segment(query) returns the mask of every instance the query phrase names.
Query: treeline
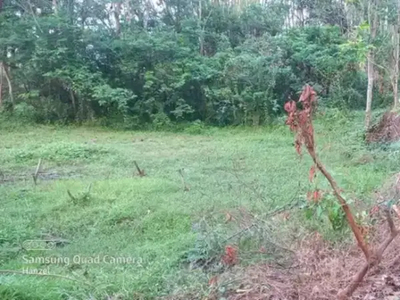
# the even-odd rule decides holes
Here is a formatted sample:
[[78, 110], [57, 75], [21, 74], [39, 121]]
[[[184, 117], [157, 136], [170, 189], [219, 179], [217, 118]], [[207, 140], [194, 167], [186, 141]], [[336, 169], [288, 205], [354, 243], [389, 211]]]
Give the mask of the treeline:
[[[281, 113], [284, 101], [296, 97], [304, 84], [311, 84], [319, 94], [321, 104], [349, 109], [365, 108], [368, 82], [366, 68], [367, 53], [371, 51], [370, 26], [361, 18], [363, 11], [358, 12], [356, 2], [346, 5], [341, 1], [287, 1], [243, 2], [200, 0], [162, 0], [158, 2], [143, 0], [127, 0], [109, 3], [101, 0], [34, 0], [26, 1], [0, 0], [0, 104], [4, 113], [12, 113], [20, 117], [39, 122], [75, 122], [97, 119], [107, 123], [122, 122], [131, 128], [153, 124], [161, 126], [173, 122], [189, 122], [197, 120], [214, 125], [265, 124]], [[386, 105], [392, 101], [393, 94], [390, 88], [390, 74], [383, 67], [375, 69], [374, 105]], [[383, 49], [389, 39], [382, 35], [378, 46]]]

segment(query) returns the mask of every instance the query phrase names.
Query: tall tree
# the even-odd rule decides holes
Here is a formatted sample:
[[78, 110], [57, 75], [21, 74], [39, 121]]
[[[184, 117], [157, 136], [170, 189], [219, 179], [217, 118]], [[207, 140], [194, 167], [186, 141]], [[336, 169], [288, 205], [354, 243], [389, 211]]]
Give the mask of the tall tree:
[[[368, 52], [367, 59], [367, 75], [368, 77], [367, 96], [365, 114], [365, 127], [367, 130], [370, 126], [371, 120], [371, 113], [373, 96], [374, 78], [375, 74], [374, 59], [374, 54], [375, 50], [372, 46]], [[377, 6], [375, 0], [369, 0], [368, 5], [368, 21], [370, 28], [370, 44], [374, 43], [376, 37], [378, 24], [378, 17]]]
[[[0, 108], [2, 105], [3, 101], [2, 96], [3, 80], [3, 69], [4, 68], [0, 67]], [[3, 2], [3, 0], [0, 0], [0, 13], [2, 12]], [[0, 65], [2, 65], [2, 64], [0, 60]]]
[[[372, 94], [374, 66], [383, 65], [388, 70], [395, 65], [396, 50], [391, 44], [398, 44], [394, 29], [387, 34], [389, 26], [395, 24], [386, 15], [393, 10], [388, 8], [390, 0], [358, 0], [351, 3], [338, 0], [248, 0], [234, 1], [212, 0], [78, 0], [32, 0], [26, 1], [0, 0], [3, 9], [0, 13], [0, 60], [3, 65], [3, 96], [13, 89], [16, 105], [22, 104], [32, 106], [40, 120], [81, 120], [94, 117], [113, 118], [138, 126], [148, 123], [158, 124], [173, 121], [192, 121], [197, 119], [215, 125], [238, 124], [263, 124], [281, 112], [279, 108], [289, 96], [296, 97], [296, 92], [307, 82], [313, 84], [327, 105], [345, 105], [352, 108], [365, 108], [365, 93], [369, 94], [368, 111], [372, 109]], [[359, 40], [349, 28], [358, 27], [369, 13], [369, 42], [377, 47], [380, 51], [369, 50], [367, 69], [360, 66], [361, 56], [364, 62], [366, 54], [365, 39]], [[381, 82], [395, 84], [396, 71], [392, 76], [387, 72], [383, 73]], [[378, 6], [384, 6], [382, 20], [379, 25], [374, 10]], [[387, 101], [390, 89], [382, 89], [381, 101]], [[361, 6], [369, 3], [369, 9], [364, 10]], [[369, 84], [367, 93], [367, 74], [369, 70]], [[389, 64], [389, 52], [394, 54]], [[11, 88], [6, 86], [12, 80]]]
[[392, 80], [393, 94], [394, 102], [393, 104], [395, 109], [397, 109], [399, 105], [398, 87], [399, 75], [399, 67], [400, 45], [400, 1], [398, 1], [397, 6], [397, 18], [394, 25], [393, 26], [393, 73]]

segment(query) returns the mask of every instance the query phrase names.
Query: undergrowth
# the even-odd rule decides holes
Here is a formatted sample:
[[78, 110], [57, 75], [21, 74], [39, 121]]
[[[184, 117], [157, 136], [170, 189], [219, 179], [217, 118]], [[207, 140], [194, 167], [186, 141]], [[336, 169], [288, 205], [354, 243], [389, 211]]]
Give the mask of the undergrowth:
[[[20, 271], [28, 267], [32, 269], [49, 267], [52, 273], [77, 278], [79, 282], [71, 282], [67, 279], [38, 276], [0, 274], [0, 299], [13, 297], [17, 300], [37, 299], [152, 299], [161, 296], [191, 293], [196, 300], [206, 296], [210, 290], [209, 280], [230, 268], [220, 259], [227, 255], [227, 246], [237, 249], [238, 265], [245, 266], [263, 262], [276, 262], [286, 265], [292, 254], [286, 248], [285, 242], [296, 239], [311, 231], [318, 230], [325, 239], [336, 245], [352, 242], [351, 235], [329, 194], [320, 194], [327, 199], [321, 207], [311, 204], [306, 193], [316, 188], [322, 191], [327, 189], [327, 183], [319, 177], [312, 183], [301, 175], [308, 172], [311, 160], [306, 157], [299, 159], [294, 152], [292, 136], [283, 125], [266, 128], [208, 128], [198, 123], [179, 132], [165, 131], [118, 131], [103, 127], [51, 126], [22, 127], [1, 120], [0, 125], [2, 142], [0, 146], [0, 193], [2, 197], [0, 220], [0, 269]], [[326, 118], [318, 115], [315, 127], [320, 156], [346, 193], [347, 200], [367, 209], [373, 200], [373, 193], [390, 176], [399, 170], [400, 154], [395, 146], [384, 149], [364, 146], [362, 134], [363, 112], [340, 115], [333, 111], [326, 111]], [[25, 263], [22, 255], [70, 257], [114, 256], [134, 258], [135, 263], [129, 264], [83, 263], [42, 265]], [[24, 252], [21, 246], [24, 241], [49, 238], [67, 241], [46, 252]], [[43, 169], [38, 178], [38, 184], [34, 185], [32, 176], [39, 158], [43, 158]], [[146, 176], [138, 177], [134, 161], [146, 172]], [[180, 173], [180, 169], [189, 188], [185, 191]]]

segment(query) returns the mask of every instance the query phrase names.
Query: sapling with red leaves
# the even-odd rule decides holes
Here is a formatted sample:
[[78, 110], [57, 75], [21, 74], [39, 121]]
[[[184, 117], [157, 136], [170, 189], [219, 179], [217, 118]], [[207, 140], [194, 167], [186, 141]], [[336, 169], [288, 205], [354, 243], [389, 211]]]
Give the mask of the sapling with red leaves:
[[[313, 109], [317, 106], [316, 93], [311, 86], [306, 85], [303, 90], [298, 103], [292, 100], [284, 104], [284, 108], [287, 113], [287, 118], [286, 123], [295, 134], [295, 147], [298, 154], [301, 155], [303, 146], [306, 148], [314, 163], [309, 172], [309, 180], [312, 181], [318, 169], [328, 181], [333, 190], [334, 195], [338, 201], [342, 208], [347, 220], [360, 248], [364, 254], [366, 262], [355, 276], [352, 282], [343, 290], [338, 293], [338, 299], [345, 299], [352, 295], [370, 268], [378, 264], [381, 259], [384, 252], [388, 246], [398, 234], [400, 232], [395, 227], [389, 210], [386, 211], [387, 220], [391, 231], [390, 235], [376, 251], [371, 250], [366, 242], [361, 230], [357, 224], [349, 206], [341, 194], [342, 191], [334, 179], [319, 159], [316, 152], [313, 122], [312, 123]], [[313, 198], [319, 198], [318, 195]]]

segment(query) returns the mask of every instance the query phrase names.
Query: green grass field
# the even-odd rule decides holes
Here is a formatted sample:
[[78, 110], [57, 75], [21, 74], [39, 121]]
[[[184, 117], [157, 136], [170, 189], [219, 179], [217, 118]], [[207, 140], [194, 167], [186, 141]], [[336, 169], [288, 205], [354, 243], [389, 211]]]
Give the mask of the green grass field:
[[[269, 221], [268, 213], [296, 199], [301, 202], [312, 185], [308, 182], [308, 171], [312, 163], [306, 154], [300, 161], [293, 148], [293, 136], [284, 125], [269, 128], [217, 129], [188, 130], [182, 133], [117, 131], [88, 127], [14, 126], [0, 124], [0, 270], [0, 299], [34, 300], [59, 299], [148, 299], [193, 291], [198, 295], [206, 296], [208, 291], [208, 279], [219, 270], [190, 268], [190, 263], [221, 254], [225, 244], [237, 243], [242, 265], [275, 258], [267, 253], [259, 256], [250, 254], [268, 241], [265, 233], [255, 232], [235, 241], [229, 238], [241, 228], [234, 222], [226, 222], [226, 213], [244, 209], [260, 220]], [[348, 116], [329, 113], [315, 121], [319, 156], [344, 190], [348, 199], [359, 199], [367, 203], [372, 199], [372, 193], [390, 176], [400, 170], [400, 155], [395, 145], [389, 148], [369, 148], [364, 145], [362, 137], [363, 125], [362, 112]], [[282, 236], [289, 228], [297, 228], [296, 234], [317, 228], [333, 241], [347, 239], [346, 231], [334, 232], [327, 222], [306, 219], [300, 209], [295, 209], [286, 225], [273, 230]], [[50, 237], [67, 241], [45, 249], [33, 250], [25, 245], [27, 240], [44, 240]], [[35, 186], [32, 177], [39, 159], [43, 161], [42, 171]], [[38, 268], [60, 277], [16, 273], [36, 272]], [[145, 177], [137, 176], [134, 160], [147, 172]], [[190, 190], [185, 192], [179, 172], [181, 168]], [[322, 189], [328, 186], [319, 175], [317, 183]], [[116, 259], [132, 259], [128, 263], [112, 261]], [[51, 257], [58, 262], [39, 261]]]

